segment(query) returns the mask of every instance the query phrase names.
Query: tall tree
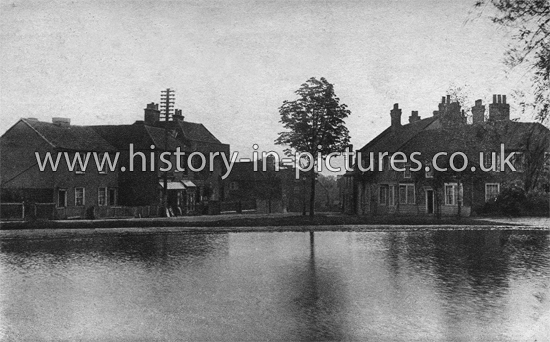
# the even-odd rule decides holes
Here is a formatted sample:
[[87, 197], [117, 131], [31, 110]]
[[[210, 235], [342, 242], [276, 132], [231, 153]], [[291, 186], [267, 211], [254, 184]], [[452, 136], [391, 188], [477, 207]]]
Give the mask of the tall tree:
[[316, 174], [315, 167], [319, 153], [324, 160], [329, 153], [343, 151], [349, 144], [350, 137], [344, 121], [351, 113], [345, 104], [340, 104], [340, 99], [334, 94], [334, 86], [324, 78], [317, 79], [312, 77], [308, 80], [295, 92], [299, 97], [293, 101], [284, 101], [279, 110], [281, 117], [280, 122], [287, 131], [279, 133], [279, 137], [275, 140], [275, 144], [288, 146], [284, 151], [287, 156], [293, 156], [296, 152], [309, 153], [314, 157], [310, 164], [311, 168], [309, 172], [311, 185], [310, 190], [310, 216], [314, 216]]
[[522, 66], [531, 77], [529, 78], [530, 96], [525, 96], [525, 92], [517, 92], [524, 99], [520, 102], [524, 109], [530, 108], [534, 111], [535, 117], [541, 124], [550, 121], [550, 1], [546, 0], [477, 0], [475, 6], [479, 9], [485, 11], [495, 9], [490, 15], [492, 21], [496, 24], [504, 26], [512, 31], [513, 39], [506, 52], [506, 64], [512, 68]]

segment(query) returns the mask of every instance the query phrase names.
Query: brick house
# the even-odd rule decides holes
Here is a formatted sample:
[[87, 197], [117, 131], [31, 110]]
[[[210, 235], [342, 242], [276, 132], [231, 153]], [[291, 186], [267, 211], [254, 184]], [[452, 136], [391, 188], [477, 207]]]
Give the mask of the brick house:
[[[99, 135], [115, 147], [120, 153], [121, 165], [130, 165], [130, 158], [133, 162], [134, 172], [127, 171], [119, 173], [120, 193], [120, 203], [128, 206], [151, 205], [161, 205], [163, 200], [164, 175], [167, 179], [167, 201], [172, 214], [181, 215], [219, 212], [217, 205], [224, 196], [224, 190], [221, 178], [224, 172], [224, 163], [219, 155], [214, 158], [213, 172], [210, 171], [210, 153], [225, 153], [229, 159], [229, 145], [221, 143], [203, 124], [185, 121], [179, 109], [168, 122], [162, 120], [158, 105], [150, 102], [144, 110], [144, 120], [137, 121], [131, 125], [111, 125], [91, 126]], [[172, 170], [162, 172], [160, 156], [165, 151], [173, 153], [178, 148], [185, 153], [179, 163], [185, 170], [180, 172], [176, 168], [176, 160], [174, 155], [171, 156]], [[187, 166], [188, 157], [197, 151], [206, 157], [205, 167], [200, 171], [191, 171]], [[142, 171], [142, 163], [145, 158], [146, 170]], [[199, 157], [195, 156], [192, 160], [200, 163]], [[130, 152], [130, 143], [134, 148]], [[154, 160], [153, 167], [150, 160]]]
[[[111, 172], [106, 168], [99, 171], [91, 156], [85, 172], [77, 165], [70, 171], [64, 153], [71, 164], [76, 154], [84, 155], [95, 152], [100, 154], [114, 152], [116, 149], [89, 127], [71, 125], [69, 119], [54, 118], [52, 123], [38, 121], [36, 118], [21, 119], [2, 135], [0, 142], [1, 153], [0, 164], [1, 203], [22, 202], [44, 204], [52, 204], [51, 210], [42, 217], [51, 218], [81, 217], [90, 216], [94, 213], [101, 216], [109, 207], [118, 205], [118, 172]], [[49, 165], [41, 172], [35, 153], [39, 154], [42, 161], [49, 152], [55, 162], [58, 153], [62, 154], [56, 172]]]
[[[224, 164], [220, 156], [213, 158], [213, 171], [210, 171], [210, 153], [216, 152], [225, 153], [229, 159], [229, 145], [221, 143], [204, 125], [185, 121], [179, 109], [169, 122], [161, 121], [157, 104], [151, 103], [145, 110], [144, 120], [128, 125], [70, 126], [70, 119], [54, 118], [53, 123], [41, 122], [35, 119], [21, 119], [0, 138], [1, 146], [0, 173], [2, 204], [23, 202], [50, 204], [55, 210], [55, 215], [44, 215], [49, 218], [86, 217], [109, 217], [117, 215], [108, 208], [148, 206], [147, 215], [165, 214], [155, 212], [163, 203], [165, 175], [167, 182], [167, 198], [170, 214], [181, 215], [219, 212], [219, 202], [224, 196], [223, 182]], [[67, 153], [70, 162], [78, 152], [81, 156], [95, 152], [101, 160], [104, 153], [108, 153], [113, 161], [118, 152], [117, 168], [112, 171], [106, 166], [99, 171], [92, 155], [84, 171], [76, 167], [70, 172], [65, 158], [61, 156], [56, 172], [48, 166], [42, 173], [35, 156], [35, 152], [39, 153], [42, 161], [46, 153], [51, 153], [54, 160], [57, 153]], [[206, 164], [202, 170], [194, 172], [187, 167], [187, 158], [196, 151], [206, 156]], [[172, 168], [165, 172], [161, 170], [160, 156], [162, 152], [170, 152]], [[178, 171], [174, 153], [178, 147], [185, 154], [180, 161], [183, 171]], [[131, 209], [123, 215], [136, 215]], [[194, 160], [200, 162], [198, 155]]]
[[[477, 100], [472, 110], [472, 124], [467, 123], [467, 119], [458, 102], [450, 102], [450, 96], [444, 97], [431, 117], [423, 119], [413, 110], [408, 124], [401, 124], [401, 110], [396, 103], [390, 113], [391, 125], [357, 152], [361, 152], [361, 158], [341, 181], [343, 209], [345, 213], [380, 215], [469, 215], [482, 209], [485, 203], [495, 198], [503, 186], [517, 182], [530, 189], [542, 186], [549, 178], [542, 164], [547, 163], [550, 150], [550, 130], [539, 123], [510, 121], [510, 105], [506, 103], [506, 96], [494, 95], [487, 118], [482, 100]], [[507, 156], [512, 152], [516, 153], [510, 160], [516, 171], [512, 171], [507, 167], [501, 172], [501, 155]], [[439, 168], [447, 171], [434, 170], [433, 157], [442, 152], [436, 159]], [[487, 171], [481, 170], [480, 162], [486, 170], [492, 167], [494, 154], [494, 169]], [[454, 166], [461, 171], [454, 171], [450, 168], [451, 158]], [[421, 153], [413, 157], [418, 163], [409, 158], [413, 152]], [[393, 155], [395, 168], [390, 166]], [[468, 164], [464, 164], [464, 156], [468, 159]]]

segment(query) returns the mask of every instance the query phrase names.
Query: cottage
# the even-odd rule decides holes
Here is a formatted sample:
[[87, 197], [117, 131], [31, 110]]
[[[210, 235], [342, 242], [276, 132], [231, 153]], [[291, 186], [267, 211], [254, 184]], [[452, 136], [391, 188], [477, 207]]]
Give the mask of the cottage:
[[[225, 196], [221, 176], [225, 171], [221, 156], [210, 157], [214, 152], [229, 154], [229, 145], [221, 143], [204, 125], [185, 121], [180, 109], [166, 121], [161, 121], [158, 104], [151, 103], [145, 108], [144, 119], [128, 125], [75, 126], [70, 124], [70, 119], [54, 118], [52, 123], [42, 122], [35, 119], [21, 119], [0, 138], [1, 148], [0, 171], [2, 215], [19, 218], [28, 217], [28, 203], [32, 203], [32, 210], [38, 212], [37, 208], [45, 208], [41, 217], [49, 218], [135, 216], [136, 215], [165, 215], [163, 208], [165, 193], [169, 215], [183, 215], [219, 212], [219, 202]], [[204, 167], [189, 168], [193, 160], [188, 159], [193, 153], [205, 156]], [[162, 152], [169, 152], [172, 167], [167, 170], [160, 170], [167, 164], [161, 164]], [[106, 154], [114, 167], [107, 162], [98, 166], [96, 158], [101, 162]], [[88, 162], [83, 168], [74, 157], [85, 160], [88, 155]], [[179, 164], [183, 168], [178, 171], [177, 150], [181, 152]], [[47, 154], [51, 156], [55, 169], [48, 161]], [[201, 161], [201, 157], [197, 155], [196, 161]]]
[[[170, 215], [183, 215], [219, 212], [219, 202], [225, 196], [221, 177], [224, 173], [224, 163], [219, 155], [211, 159], [210, 154], [223, 153], [229, 158], [229, 145], [221, 143], [203, 124], [185, 121], [180, 109], [167, 121], [161, 121], [161, 115], [158, 104], [149, 103], [144, 110], [144, 120], [137, 121], [131, 125], [113, 125], [91, 126], [97, 133], [121, 152], [121, 161], [123, 165], [133, 165], [134, 172], [121, 172], [119, 176], [120, 180], [120, 203], [128, 206], [145, 205], [163, 205], [165, 177], [167, 189], [167, 202]], [[163, 172], [160, 156], [163, 152], [170, 152], [172, 168]], [[205, 157], [205, 164], [200, 169], [201, 159], [199, 155], [191, 160], [187, 159], [195, 153]], [[179, 163], [183, 170], [177, 170], [178, 163], [175, 153], [178, 148], [182, 154]], [[196, 171], [190, 170], [189, 165], [193, 165]], [[211, 160], [215, 163], [210, 167]]]
[[[422, 119], [417, 111], [413, 111], [407, 124], [401, 124], [402, 111], [396, 103], [390, 113], [391, 125], [366, 145], [357, 151], [360, 156], [352, 170], [346, 174], [342, 182], [343, 192], [342, 196], [343, 210], [348, 213], [379, 215], [469, 215], [474, 211], [481, 211], [486, 202], [493, 200], [499, 193], [502, 187], [515, 182], [527, 189], [534, 189], [548, 182], [544, 164], [548, 162], [548, 153], [550, 149], [550, 130], [539, 123], [510, 121], [510, 106], [506, 101], [506, 96], [494, 95], [487, 117], [481, 100], [477, 100], [472, 110], [471, 124], [457, 102], [451, 102], [450, 96], [443, 97], [432, 117]], [[512, 170], [511, 165], [517, 170]]]
[[[0, 137], [0, 147], [2, 152], [0, 158], [0, 187], [4, 214], [8, 215], [10, 211], [6, 204], [12, 203], [18, 207], [15, 217], [27, 217], [23, 203], [32, 203], [32, 207], [26, 207], [37, 215], [45, 218], [92, 217], [96, 214], [107, 214], [108, 208], [118, 205], [118, 172], [111, 172], [106, 166], [100, 170], [93, 161], [92, 153], [96, 153], [101, 160], [104, 153], [114, 153], [115, 148], [89, 127], [70, 125], [70, 119], [62, 118], [54, 118], [52, 123], [42, 122], [32, 118], [21, 119]], [[91, 156], [86, 168], [84, 170], [75, 158], [78, 153], [83, 160], [86, 153]], [[52, 169], [52, 165], [45, 162], [48, 153], [54, 162], [59, 159], [56, 170]], [[40, 169], [40, 162], [46, 164], [42, 171]]]

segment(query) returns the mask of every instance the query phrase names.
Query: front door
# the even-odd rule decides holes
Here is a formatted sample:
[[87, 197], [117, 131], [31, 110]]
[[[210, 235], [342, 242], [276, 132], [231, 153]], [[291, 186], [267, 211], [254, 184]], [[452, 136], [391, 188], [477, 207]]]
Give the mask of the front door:
[[434, 195], [433, 190], [426, 190], [426, 209], [428, 214], [433, 214], [434, 212]]

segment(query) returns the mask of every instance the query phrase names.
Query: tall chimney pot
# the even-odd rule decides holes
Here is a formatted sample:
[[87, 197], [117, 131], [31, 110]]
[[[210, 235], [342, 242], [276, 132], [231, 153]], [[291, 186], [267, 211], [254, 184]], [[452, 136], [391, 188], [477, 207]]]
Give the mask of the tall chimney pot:
[[401, 116], [402, 112], [401, 109], [398, 108], [398, 103], [395, 103], [392, 110], [390, 111], [391, 121], [391, 125], [392, 129], [394, 129], [400, 127], [401, 127]]
[[156, 121], [157, 122], [160, 121], [160, 110], [158, 109], [158, 105], [153, 102], [148, 104], [144, 110], [144, 121], [146, 125], [154, 125]]

